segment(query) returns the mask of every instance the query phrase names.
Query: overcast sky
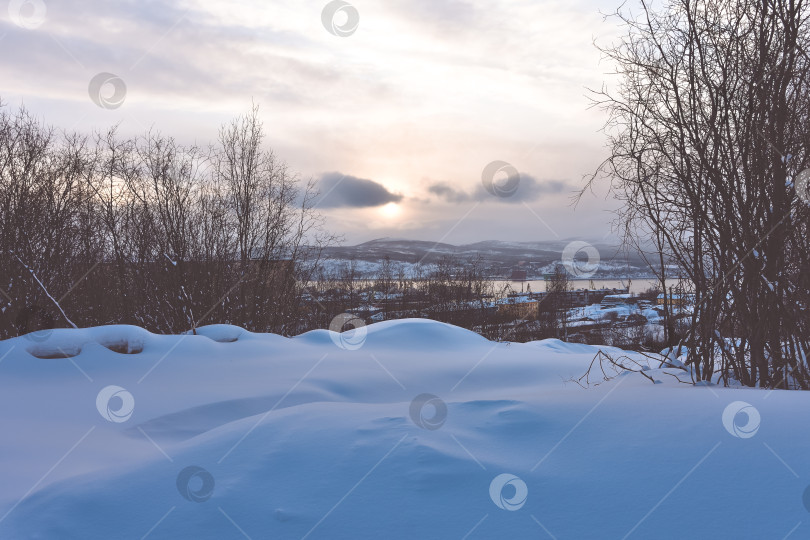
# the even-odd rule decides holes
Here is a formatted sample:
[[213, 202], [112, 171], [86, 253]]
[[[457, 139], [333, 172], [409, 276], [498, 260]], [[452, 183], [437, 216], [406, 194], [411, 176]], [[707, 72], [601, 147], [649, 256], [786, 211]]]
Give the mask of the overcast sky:
[[385, 236], [457, 243], [494, 239], [524, 241], [577, 238], [602, 239], [609, 233], [610, 209], [617, 206], [601, 192], [586, 197], [575, 210], [570, 198], [606, 155], [601, 112], [588, 109], [587, 88], [599, 88], [612, 68], [601, 59], [592, 42], [608, 43], [617, 30], [599, 14], [617, 8], [619, 3], [602, 0], [357, 0], [348, 5], [320, 0], [99, 1], [79, 0], [0, 0], [0, 51], [0, 98], [12, 107], [22, 103], [47, 122], [65, 128], [87, 131], [120, 123], [122, 134], [138, 134], [152, 126], [185, 142], [212, 142], [220, 124], [258, 103], [267, 132], [267, 142], [302, 178], [317, 178], [323, 196], [317, 201], [329, 227], [353, 244]]

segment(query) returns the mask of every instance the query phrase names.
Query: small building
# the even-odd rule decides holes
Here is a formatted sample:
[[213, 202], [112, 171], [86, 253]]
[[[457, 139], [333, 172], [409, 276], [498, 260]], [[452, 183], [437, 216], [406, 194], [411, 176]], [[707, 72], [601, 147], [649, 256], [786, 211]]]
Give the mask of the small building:
[[528, 294], [530, 295], [511, 295], [506, 298], [503, 298], [496, 301], [497, 312], [500, 314], [507, 314], [515, 318], [528, 319], [533, 319], [537, 316], [540, 299], [539, 295]]
[[[669, 299], [669, 304], [672, 306], [681, 307], [693, 304], [694, 302], [694, 294], [684, 294], [672, 293], [668, 295]], [[665, 293], [660, 293], [657, 298], [657, 305], [662, 306], [665, 304]]]
[[633, 298], [631, 294], [608, 294], [603, 297], [600, 304], [602, 308], [609, 308], [633, 303]]

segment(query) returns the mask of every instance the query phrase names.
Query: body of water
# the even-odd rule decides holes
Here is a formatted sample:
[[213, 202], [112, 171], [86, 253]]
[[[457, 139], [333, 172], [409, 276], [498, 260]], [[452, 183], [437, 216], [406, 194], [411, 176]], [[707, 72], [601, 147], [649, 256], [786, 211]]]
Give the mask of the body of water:
[[[651, 288], [661, 286], [657, 279], [651, 278], [639, 278], [622, 280], [610, 279], [575, 280], [569, 281], [572, 290], [583, 289], [600, 289], [607, 288], [624, 289], [629, 286], [630, 293], [637, 294], [645, 292]], [[509, 285], [513, 292], [546, 292], [547, 281], [542, 280], [513, 281], [508, 280], [491, 280], [498, 292], [504, 285]], [[376, 281], [368, 279], [359, 279], [354, 281], [357, 288], [372, 287]], [[668, 289], [688, 284], [686, 280], [671, 279], [666, 281]], [[311, 282], [309, 286], [316, 287], [317, 283]], [[421, 286], [417, 282], [416, 287]]]
[[[644, 292], [653, 287], [660, 287], [660, 281], [650, 278], [617, 280], [607, 279], [579, 280], [570, 280], [571, 289], [593, 289], [612, 288], [623, 289], [629, 287], [630, 293], [639, 294]], [[545, 292], [546, 288], [547, 282], [543, 280], [530, 280], [524, 281], [496, 280], [495, 285], [503, 285], [507, 284], [516, 292], [525, 292], [530, 289], [533, 292]], [[667, 287], [676, 287], [681, 283], [685, 285], [687, 283], [676, 279], [667, 280]]]

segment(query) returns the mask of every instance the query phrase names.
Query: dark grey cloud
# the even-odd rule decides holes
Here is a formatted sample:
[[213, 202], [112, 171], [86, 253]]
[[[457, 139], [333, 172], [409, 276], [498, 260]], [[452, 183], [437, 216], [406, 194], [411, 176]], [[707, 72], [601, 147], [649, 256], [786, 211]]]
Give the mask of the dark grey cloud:
[[473, 199], [472, 195], [464, 191], [458, 190], [447, 184], [441, 182], [430, 185], [428, 188], [429, 193], [433, 194], [448, 202], [457, 203], [465, 202]]
[[343, 207], [360, 208], [377, 207], [393, 202], [399, 202], [403, 199], [403, 195], [393, 193], [381, 184], [372, 180], [359, 178], [337, 172], [325, 173], [319, 180], [318, 185], [321, 196], [316, 205], [321, 208], [338, 208]]
[[517, 203], [534, 201], [544, 195], [552, 195], [570, 191], [574, 189], [563, 181], [553, 180], [547, 180], [541, 181], [532, 176], [525, 173], [520, 173], [520, 178], [517, 190], [511, 197], [498, 197], [488, 192], [481, 183], [471, 192], [458, 189], [444, 182], [435, 182], [428, 186], [428, 192], [449, 203], [460, 203], [472, 201], [484, 202], [489, 201], [498, 201], [508, 203]]

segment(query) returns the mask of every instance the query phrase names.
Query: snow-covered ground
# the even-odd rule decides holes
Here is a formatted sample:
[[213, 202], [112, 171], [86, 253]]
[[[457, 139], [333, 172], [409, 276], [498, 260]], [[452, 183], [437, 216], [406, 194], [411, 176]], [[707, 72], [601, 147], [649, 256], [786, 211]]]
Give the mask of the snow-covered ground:
[[810, 538], [810, 393], [683, 385], [651, 363], [647, 373], [661, 385], [632, 372], [586, 390], [568, 381], [583, 375], [598, 348], [549, 340], [524, 344], [496, 344], [466, 330], [422, 319], [383, 322], [342, 335], [319, 330], [294, 338], [254, 334], [229, 326], [206, 327], [195, 336], [158, 336], [134, 327], [117, 326], [80, 330], [59, 330], [0, 342], [0, 538], [117, 539], [133, 538], [490, 539], [557, 538]]

